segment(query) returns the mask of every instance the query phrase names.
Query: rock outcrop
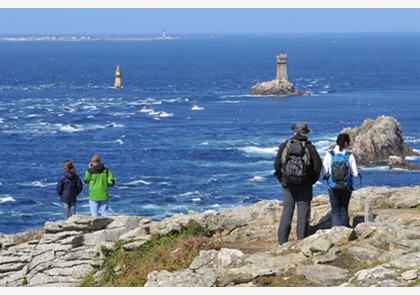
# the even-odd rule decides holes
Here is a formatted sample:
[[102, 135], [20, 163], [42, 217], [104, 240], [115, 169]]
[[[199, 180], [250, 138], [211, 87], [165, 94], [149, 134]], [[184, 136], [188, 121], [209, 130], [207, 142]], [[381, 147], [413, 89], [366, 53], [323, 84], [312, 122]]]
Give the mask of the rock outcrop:
[[282, 81], [283, 80], [276, 80], [276, 79], [271, 81], [259, 83], [251, 87], [250, 92], [251, 95], [274, 96], [279, 96], [283, 97], [284, 96], [304, 95], [308, 95], [311, 93], [301, 91], [294, 88], [293, 84], [286, 80]]
[[[355, 157], [358, 164], [361, 165], [371, 165], [378, 162], [381, 163], [385, 162], [392, 168], [400, 168], [414, 170], [419, 170], [420, 167], [416, 165], [406, 163], [404, 159], [408, 156], [419, 156], [420, 154], [416, 152], [403, 141], [403, 131], [400, 124], [395, 118], [388, 116], [380, 116], [375, 119], [377, 120], [368, 119], [364, 121], [361, 127], [355, 128], [346, 128], [342, 130], [342, 133], [349, 133], [351, 140], [351, 150]], [[399, 160], [393, 157], [399, 157]]]
[[[78, 286], [83, 277], [99, 268], [105, 258], [103, 251], [110, 248], [117, 242], [126, 242], [123, 247], [127, 252], [138, 248], [154, 234], [163, 234], [178, 230], [192, 219], [214, 232], [214, 238], [234, 245], [262, 241], [266, 248], [249, 253], [233, 248], [201, 251], [188, 268], [174, 272], [155, 270], [148, 274], [146, 287], [162, 287], [253, 286], [257, 279], [292, 271], [318, 286], [367, 286], [409, 287], [419, 286], [420, 270], [420, 186], [399, 188], [373, 187], [354, 190], [349, 210], [352, 228], [340, 227], [330, 228], [328, 195], [314, 197], [310, 224], [311, 235], [304, 240], [296, 241], [294, 220], [290, 241], [280, 247], [277, 242], [277, 228], [283, 206], [281, 202], [264, 200], [250, 206], [210, 213], [200, 213], [179, 214], [161, 221], [153, 221], [146, 217], [118, 216], [100, 217], [74, 216], [63, 222], [46, 222], [44, 228], [12, 235], [0, 234], [0, 287]], [[353, 261], [361, 261], [366, 268], [352, 273], [343, 266], [333, 264], [343, 258], [343, 254]]]

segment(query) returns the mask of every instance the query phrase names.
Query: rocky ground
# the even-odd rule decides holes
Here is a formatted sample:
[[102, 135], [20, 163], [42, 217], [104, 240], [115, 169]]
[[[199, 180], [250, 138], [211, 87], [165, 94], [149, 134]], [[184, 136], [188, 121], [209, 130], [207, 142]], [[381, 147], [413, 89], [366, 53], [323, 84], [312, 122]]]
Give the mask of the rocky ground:
[[78, 286], [83, 278], [90, 272], [98, 269], [104, 260], [103, 250], [111, 247], [117, 242], [127, 242], [124, 246], [125, 251], [133, 251], [157, 233], [164, 234], [178, 229], [192, 219], [214, 232], [213, 237], [230, 246], [217, 250], [201, 251], [188, 268], [175, 272], [156, 270], [148, 274], [146, 287], [157, 287], [260, 286], [276, 277], [285, 280], [297, 275], [313, 286], [369, 287], [379, 286], [392, 287], [414, 287], [420, 285], [420, 186], [398, 188], [374, 187], [360, 189], [354, 192], [350, 205], [351, 228], [340, 227], [330, 228], [328, 196], [324, 195], [315, 197], [312, 206], [311, 235], [302, 241], [296, 240], [293, 226], [289, 244], [277, 245], [277, 228], [282, 209], [282, 202], [262, 201], [250, 206], [210, 213], [198, 213], [182, 214], [157, 222], [144, 217], [122, 216], [103, 217], [75, 216], [65, 221], [45, 223], [44, 228], [13, 235], [0, 234], [0, 287], [15, 287]]

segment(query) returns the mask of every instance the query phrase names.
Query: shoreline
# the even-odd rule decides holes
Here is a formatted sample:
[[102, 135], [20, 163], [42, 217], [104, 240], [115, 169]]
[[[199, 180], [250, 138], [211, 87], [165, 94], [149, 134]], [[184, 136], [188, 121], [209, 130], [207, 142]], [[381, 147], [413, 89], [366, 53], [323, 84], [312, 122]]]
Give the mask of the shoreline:
[[106, 41], [113, 41], [111, 42], [120, 41], [134, 41], [139, 42], [143, 41], [166, 40], [173, 40], [186, 39], [186, 37], [171, 37], [167, 36], [145, 37], [100, 37], [78, 36], [51, 36], [45, 35], [47, 36], [25, 36], [17, 37], [19, 36], [0, 37], [0, 41], [7, 42], [38, 42], [42, 41], [55, 42], [83, 42]]

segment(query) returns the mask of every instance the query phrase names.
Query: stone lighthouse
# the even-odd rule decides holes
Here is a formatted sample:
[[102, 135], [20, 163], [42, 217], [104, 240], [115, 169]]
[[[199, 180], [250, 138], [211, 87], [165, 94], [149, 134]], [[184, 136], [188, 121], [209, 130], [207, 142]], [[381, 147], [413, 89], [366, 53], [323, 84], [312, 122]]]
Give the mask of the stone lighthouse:
[[120, 89], [122, 87], [121, 74], [120, 66], [118, 64], [117, 67], [115, 71], [115, 79], [114, 86], [116, 89]]
[[264, 82], [259, 83], [251, 87], [250, 92], [251, 95], [259, 95], [268, 96], [266, 95], [275, 96], [281, 96], [304, 95], [309, 95], [309, 92], [304, 92], [294, 88], [293, 84], [288, 80], [287, 67], [287, 55], [283, 50], [277, 57], [277, 67], [276, 78], [270, 81]]
[[283, 51], [278, 55], [277, 56], [277, 67], [276, 80], [279, 81], [288, 81], [287, 68], [287, 54]]

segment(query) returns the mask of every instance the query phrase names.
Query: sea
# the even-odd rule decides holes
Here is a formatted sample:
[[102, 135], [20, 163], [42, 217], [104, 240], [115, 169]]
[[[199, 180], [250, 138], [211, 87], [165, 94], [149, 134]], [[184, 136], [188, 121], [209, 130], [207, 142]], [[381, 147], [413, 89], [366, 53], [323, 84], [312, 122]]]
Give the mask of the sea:
[[[171, 39], [92, 41], [0, 41], [0, 233], [11, 234], [44, 227], [45, 222], [62, 220], [62, 211], [56, 189], [57, 181], [64, 172], [64, 160], [73, 160], [78, 174], [82, 179], [92, 155], [97, 152], [116, 178], [116, 185], [110, 189], [110, 216], [145, 216], [157, 221], [180, 213], [211, 212], [251, 205], [262, 200], [282, 201], [282, 189], [274, 175], [273, 164], [280, 144], [292, 136], [291, 125], [299, 121], [306, 122], [313, 131], [310, 139], [322, 158], [343, 129], [361, 126], [365, 120], [391, 115], [400, 123], [405, 143], [420, 153], [420, 33], [380, 33], [347, 34], [217, 35], [186, 35]], [[420, 171], [387, 168], [386, 164], [372, 167], [359, 166], [363, 179], [355, 181], [355, 188], [387, 186], [391, 188], [420, 185]], [[287, 67], [289, 80], [298, 90], [307, 91], [312, 95], [282, 97], [249, 95], [250, 88], [257, 83], [273, 80], [276, 75], [276, 56], [283, 51], [288, 55]], [[77, 201], [76, 214], [89, 216], [88, 187], [85, 186]], [[326, 184], [321, 180], [314, 185], [314, 197], [327, 194]], [[119, 89], [113, 87], [117, 64], [121, 68], [123, 88]], [[410, 163], [420, 164], [420, 157], [408, 157]]]

